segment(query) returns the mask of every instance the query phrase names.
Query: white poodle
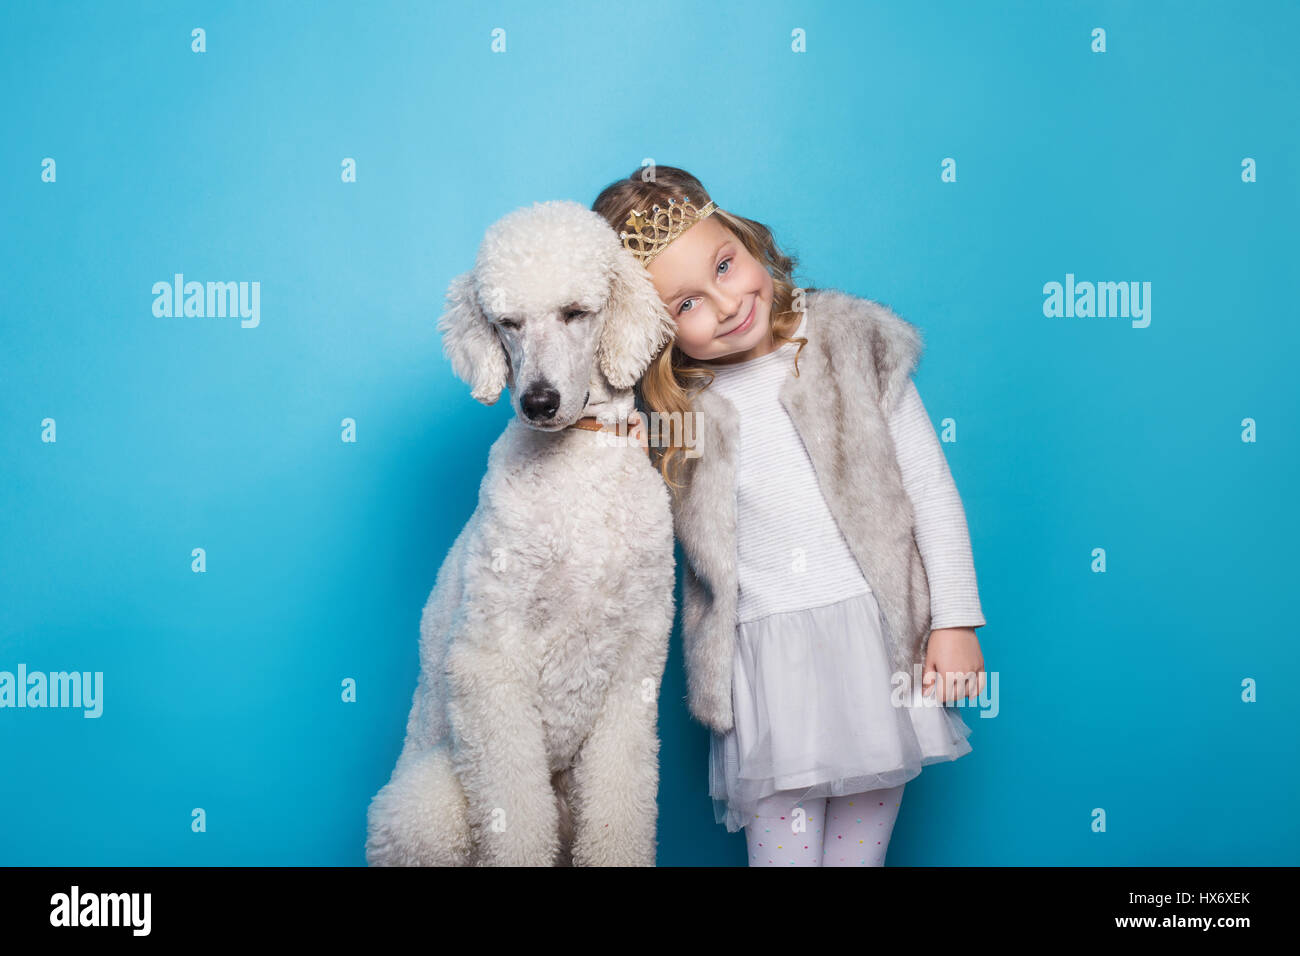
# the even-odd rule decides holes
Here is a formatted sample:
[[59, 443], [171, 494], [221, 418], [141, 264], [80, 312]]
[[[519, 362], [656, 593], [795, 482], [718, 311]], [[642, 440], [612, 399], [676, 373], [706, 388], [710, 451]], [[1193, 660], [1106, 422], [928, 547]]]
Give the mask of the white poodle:
[[369, 805], [366, 859], [372, 865], [655, 865], [658, 772], [657, 702], [674, 612], [674, 536], [667, 489], [638, 441], [570, 426], [582, 416], [625, 421], [634, 408], [632, 386], [675, 329], [646, 272], [600, 216], [575, 202], [547, 202], [513, 212], [488, 229], [472, 271], [453, 279], [439, 326], [452, 369], [489, 406], [508, 384], [515, 413], [491, 449], [476, 509], [443, 562], [420, 624], [420, 674], [397, 767]]

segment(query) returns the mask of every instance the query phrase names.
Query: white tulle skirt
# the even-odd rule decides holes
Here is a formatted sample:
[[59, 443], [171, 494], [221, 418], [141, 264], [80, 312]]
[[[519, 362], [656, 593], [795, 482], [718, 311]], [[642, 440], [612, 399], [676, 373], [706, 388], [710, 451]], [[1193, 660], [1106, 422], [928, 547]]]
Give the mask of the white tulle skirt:
[[972, 731], [954, 709], [921, 697], [921, 688], [911, 681], [897, 692], [884, 637], [885, 622], [872, 592], [821, 607], [778, 614], [738, 625], [733, 668], [734, 727], [725, 734], [713, 733], [710, 748], [710, 791], [717, 821], [734, 833], [752, 819], [757, 801], [777, 791], [798, 790], [801, 799], [841, 795], [897, 786], [917, 776], [924, 765], [956, 759], [972, 750], [967, 738]]

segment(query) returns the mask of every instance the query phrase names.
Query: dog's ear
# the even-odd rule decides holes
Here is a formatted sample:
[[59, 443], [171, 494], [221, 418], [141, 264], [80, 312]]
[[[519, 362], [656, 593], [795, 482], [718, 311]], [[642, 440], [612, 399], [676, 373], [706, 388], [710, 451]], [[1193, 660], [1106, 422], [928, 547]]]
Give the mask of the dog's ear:
[[672, 340], [676, 332], [676, 326], [656, 292], [652, 277], [631, 252], [620, 245], [615, 254], [610, 298], [598, 347], [598, 359], [601, 370], [611, 385], [620, 389], [631, 388], [664, 345]]
[[472, 397], [485, 405], [494, 405], [507, 383], [509, 368], [505, 349], [492, 325], [480, 308], [471, 271], [453, 279], [446, 294], [446, 310], [437, 323], [442, 337], [444, 354], [448, 357], [456, 376], [470, 386]]

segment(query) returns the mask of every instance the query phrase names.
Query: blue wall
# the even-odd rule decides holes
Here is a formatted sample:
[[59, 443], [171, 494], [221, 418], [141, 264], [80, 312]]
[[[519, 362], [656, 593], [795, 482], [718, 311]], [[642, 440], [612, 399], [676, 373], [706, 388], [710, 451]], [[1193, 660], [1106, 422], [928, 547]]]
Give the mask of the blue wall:
[[[102, 717], [71, 709], [0, 709], [0, 864], [362, 864], [366, 803], [393, 769], [416, 677], [418, 617], [443, 557], [473, 507], [487, 451], [510, 411], [477, 405], [443, 359], [434, 324], [449, 280], [470, 266], [483, 229], [509, 210], [546, 198], [584, 201], [647, 158], [693, 170], [722, 206], [767, 223], [801, 261], [800, 281], [882, 300], [923, 330], [928, 347], [916, 380], [937, 429], [954, 419], [957, 440], [943, 446], [966, 505], [987, 625], [978, 632], [989, 672], [998, 672], [997, 717], [965, 711], [974, 752], [908, 783], [889, 864], [1297, 864], [1297, 735], [1282, 720], [1293, 692], [1297, 448], [1295, 257], [1300, 190], [1295, 5], [1214, 3], [512, 4], [46, 4], [8, 10], [0, 47], [0, 317], [0, 670], [103, 672]], [[660, 864], [745, 864], [744, 838], [715, 824], [706, 790], [707, 732], [688, 718], [679, 635], [675, 634], [661, 698]], [[173, 278], [260, 283], [260, 320], [156, 317], [152, 286]], [[1150, 320], [1044, 315], [1044, 284], [1074, 280], [1151, 283]], [[206, 810], [206, 833], [191, 832], [193, 808]], [[206, 53], [192, 52], [192, 28], [206, 30]], [[356, 703], [341, 700], [343, 679], [356, 680]]]

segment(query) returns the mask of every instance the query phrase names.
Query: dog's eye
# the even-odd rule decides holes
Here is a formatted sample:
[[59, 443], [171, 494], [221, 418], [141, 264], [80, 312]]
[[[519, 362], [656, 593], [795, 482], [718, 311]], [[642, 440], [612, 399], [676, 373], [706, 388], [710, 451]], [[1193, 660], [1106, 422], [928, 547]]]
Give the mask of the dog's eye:
[[506, 318], [502, 318], [498, 320], [498, 324], [502, 327], [512, 329], [518, 327], [518, 323], [512, 319]]
[[567, 309], [563, 314], [566, 322], [571, 321], [586, 315], [589, 314], [589, 310], [575, 309]]

